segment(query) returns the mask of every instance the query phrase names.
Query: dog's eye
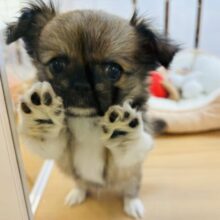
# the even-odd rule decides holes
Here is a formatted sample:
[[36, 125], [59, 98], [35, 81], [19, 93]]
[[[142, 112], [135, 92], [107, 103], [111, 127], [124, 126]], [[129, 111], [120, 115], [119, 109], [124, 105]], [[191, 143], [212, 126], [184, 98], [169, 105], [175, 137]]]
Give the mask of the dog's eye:
[[121, 76], [122, 72], [122, 68], [119, 64], [113, 63], [109, 64], [106, 64], [105, 67], [105, 71], [110, 79], [111, 81], [115, 82], [119, 80]]
[[67, 59], [65, 58], [56, 58], [52, 59], [49, 63], [49, 68], [51, 72], [55, 74], [59, 74], [59, 73], [63, 72], [66, 67], [67, 63]]

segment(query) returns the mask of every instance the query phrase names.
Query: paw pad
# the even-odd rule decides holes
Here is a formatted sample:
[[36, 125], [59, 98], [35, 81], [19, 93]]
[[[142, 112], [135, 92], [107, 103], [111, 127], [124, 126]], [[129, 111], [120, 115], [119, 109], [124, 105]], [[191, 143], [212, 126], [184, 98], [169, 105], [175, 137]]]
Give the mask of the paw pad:
[[110, 114], [109, 119], [109, 120], [111, 123], [115, 122], [115, 121], [118, 117], [118, 113], [114, 111]]
[[43, 101], [45, 105], [49, 105], [47, 106], [51, 105], [52, 101], [52, 97], [49, 92], [46, 92], [43, 96], [44, 101]]
[[114, 130], [110, 138], [113, 139], [113, 138], [117, 138], [117, 137], [126, 135], [128, 133], [126, 131], [116, 130]]
[[31, 109], [28, 107], [26, 103], [22, 102], [21, 105], [21, 109], [22, 109], [24, 113], [29, 114], [31, 113]]
[[40, 97], [39, 96], [37, 92], [35, 92], [31, 95], [31, 99], [32, 103], [36, 105], [40, 105], [41, 103]]
[[128, 127], [134, 128], [138, 126], [139, 122], [137, 118], [134, 118], [128, 125], [130, 126]]
[[39, 124], [54, 124], [52, 120], [50, 119], [35, 119], [35, 121]]
[[128, 119], [130, 117], [130, 113], [126, 111], [124, 114], [124, 119]]

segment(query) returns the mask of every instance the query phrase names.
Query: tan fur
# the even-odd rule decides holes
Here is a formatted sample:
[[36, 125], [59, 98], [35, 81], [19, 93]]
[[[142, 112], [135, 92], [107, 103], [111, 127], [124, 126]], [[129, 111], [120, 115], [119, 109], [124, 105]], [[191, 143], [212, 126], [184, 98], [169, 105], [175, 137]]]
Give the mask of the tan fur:
[[[9, 25], [7, 32], [7, 44], [19, 39], [23, 39], [28, 53], [37, 69], [38, 82], [23, 96], [23, 100], [20, 106], [20, 130], [27, 141], [27, 145], [36, 153], [45, 158], [55, 159], [61, 170], [76, 181], [78, 189], [71, 191], [66, 200], [69, 205], [78, 204], [84, 200], [87, 191], [97, 192], [112, 191], [122, 196], [124, 201], [124, 210], [128, 215], [138, 218], [143, 216], [144, 208], [138, 196], [141, 178], [141, 166], [146, 155], [152, 148], [153, 142], [150, 132], [149, 121], [146, 117], [146, 103], [148, 96], [146, 81], [147, 72], [156, 66], [160, 62], [166, 66], [174, 53], [166, 53], [166, 48], [170, 45], [154, 33], [145, 21], [137, 18], [135, 13], [130, 22], [121, 18], [104, 12], [87, 10], [81, 11], [73, 11], [61, 14], [56, 13], [52, 5], [47, 6], [44, 2], [40, 1], [23, 10], [18, 22]], [[117, 113], [117, 117], [112, 121], [112, 112]]]
[[[103, 159], [106, 161], [105, 170], [103, 174], [106, 182], [105, 185], [101, 185], [83, 180], [77, 174], [73, 165], [72, 157], [73, 149], [69, 143], [67, 147], [63, 152], [61, 156], [56, 161], [57, 166], [61, 169], [63, 173], [70, 177], [75, 179], [75, 181], [78, 186], [96, 194], [102, 192], [109, 191], [115, 193], [122, 195], [120, 196], [134, 197], [138, 196], [139, 186], [140, 188], [141, 174], [141, 163], [134, 166], [123, 168], [119, 168], [114, 162], [111, 153], [106, 147], [104, 157]], [[33, 85], [34, 85], [35, 80], [31, 80], [26, 83], [26, 87], [25, 91]], [[31, 136], [35, 137], [35, 133]], [[44, 129], [42, 125], [42, 129]]]
[[[82, 53], [82, 49], [78, 43], [80, 42], [82, 38], [88, 38], [87, 50], [89, 47], [89, 59], [97, 61], [101, 61], [105, 59], [114, 60], [118, 62], [126, 71], [134, 68], [133, 57], [137, 49], [136, 38], [137, 40], [137, 35], [134, 29], [129, 25], [127, 21], [117, 17], [118, 16], [111, 16], [100, 11], [100, 13], [96, 13], [89, 11], [75, 11], [62, 14], [56, 17], [46, 25], [42, 31], [39, 42], [39, 55], [40, 59], [43, 63], [47, 63], [51, 59], [60, 54], [67, 54], [69, 57], [74, 58], [83, 62], [83, 57], [79, 57]], [[61, 25], [65, 23], [65, 26]], [[88, 36], [85, 36], [87, 32]]]
[[[100, 61], [106, 58], [115, 60], [127, 71], [131, 71], [134, 67], [133, 56], [137, 49], [137, 38], [135, 30], [130, 26], [126, 20], [101, 12], [97, 13], [87, 10], [89, 11], [80, 11], [68, 12], [57, 16], [46, 24], [40, 35], [39, 44], [39, 57], [42, 62], [46, 63], [54, 57], [60, 54], [66, 54], [70, 57], [83, 61], [83, 57], [80, 57], [82, 48], [73, 42], [80, 42], [82, 37], [82, 31], [86, 31], [89, 35], [87, 47], [90, 49], [90, 59], [93, 60]], [[98, 190], [108, 189], [119, 191], [128, 194], [129, 191], [134, 197], [137, 194], [141, 178], [140, 169], [140, 164], [133, 167], [126, 168], [120, 170], [114, 163], [112, 159], [111, 154], [106, 152], [107, 157], [106, 160], [105, 174], [106, 186], [99, 186], [95, 184], [84, 181], [76, 174], [69, 155], [74, 149], [67, 149], [57, 163], [58, 165], [66, 174], [75, 176], [78, 183], [84, 185], [87, 189]], [[126, 80], [124, 75], [117, 84], [118, 87], [129, 90], [132, 86], [130, 81]], [[136, 86], [131, 93], [135, 96], [140, 93], [141, 87]], [[138, 85], [137, 81], [134, 76], [133, 84]], [[47, 74], [51, 78], [51, 73], [48, 70]], [[125, 98], [133, 98], [132, 96]]]

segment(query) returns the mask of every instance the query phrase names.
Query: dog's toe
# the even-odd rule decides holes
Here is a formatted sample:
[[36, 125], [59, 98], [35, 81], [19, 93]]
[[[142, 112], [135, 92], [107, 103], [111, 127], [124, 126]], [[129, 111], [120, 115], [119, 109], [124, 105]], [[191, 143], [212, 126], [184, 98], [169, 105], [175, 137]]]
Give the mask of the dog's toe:
[[72, 190], [68, 193], [68, 194], [65, 199], [65, 204], [69, 206], [73, 206], [81, 203], [85, 200], [86, 196], [86, 191], [81, 189], [76, 188]]
[[143, 218], [144, 214], [144, 208], [143, 204], [139, 198], [125, 198], [124, 201], [124, 210], [126, 214], [136, 219], [140, 219]]

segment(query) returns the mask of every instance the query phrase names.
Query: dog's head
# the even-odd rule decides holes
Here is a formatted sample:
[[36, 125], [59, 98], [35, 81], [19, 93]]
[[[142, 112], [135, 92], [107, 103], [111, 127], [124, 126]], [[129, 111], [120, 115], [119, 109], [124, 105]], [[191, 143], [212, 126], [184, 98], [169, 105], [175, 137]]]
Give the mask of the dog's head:
[[37, 76], [40, 81], [49, 81], [57, 94], [63, 98], [66, 107], [95, 108], [100, 115], [104, 113], [111, 105], [120, 103], [127, 99], [132, 99], [139, 107], [145, 103], [147, 98], [146, 83], [146, 77], [149, 70], [152, 70], [160, 64], [167, 67], [172, 59], [177, 49], [167, 39], [163, 38], [153, 31], [145, 20], [138, 18], [135, 13], [130, 22], [119, 17], [99, 11], [83, 10], [79, 10], [58, 14], [52, 4], [47, 5], [39, 0], [37, 3], [30, 4], [29, 7], [22, 9], [21, 14], [17, 22], [9, 24], [6, 33], [6, 40], [8, 44], [20, 38], [24, 41], [26, 49], [38, 71]]

